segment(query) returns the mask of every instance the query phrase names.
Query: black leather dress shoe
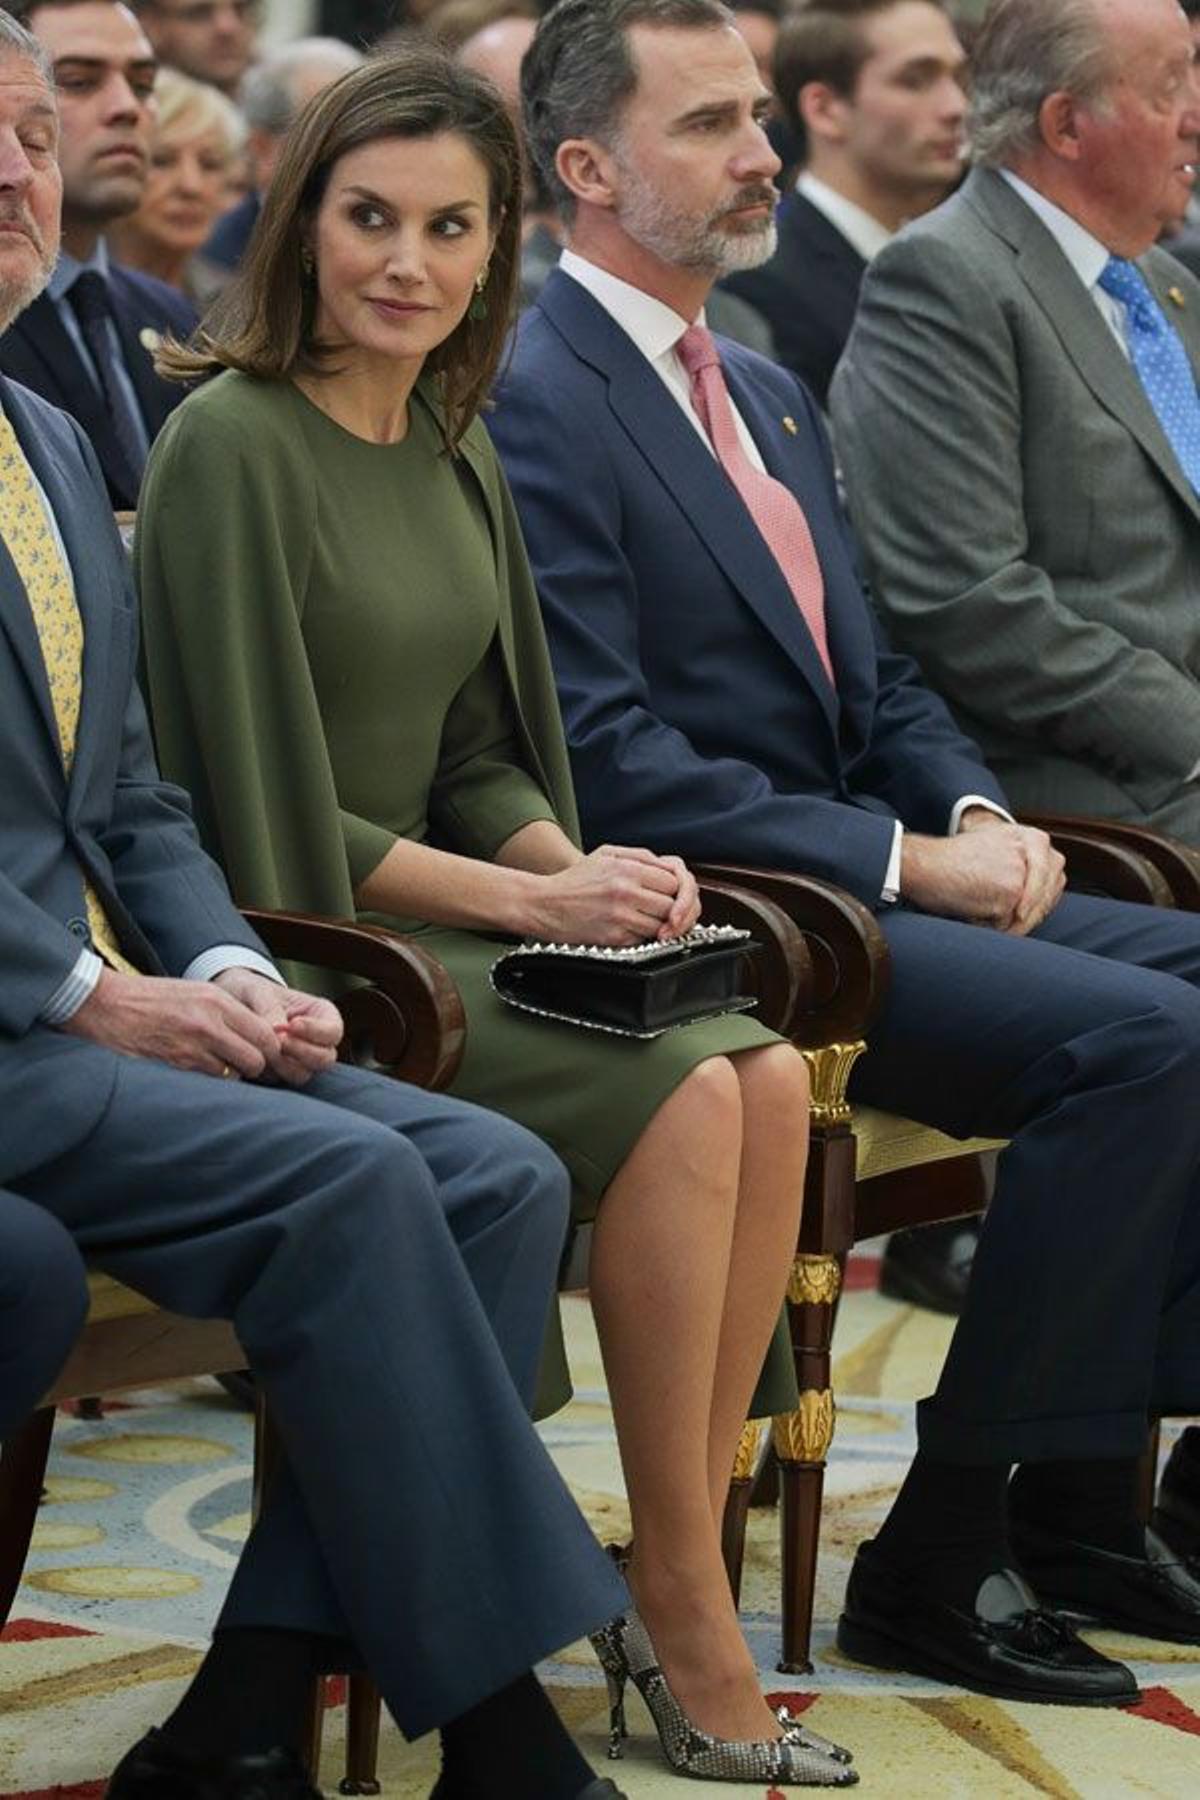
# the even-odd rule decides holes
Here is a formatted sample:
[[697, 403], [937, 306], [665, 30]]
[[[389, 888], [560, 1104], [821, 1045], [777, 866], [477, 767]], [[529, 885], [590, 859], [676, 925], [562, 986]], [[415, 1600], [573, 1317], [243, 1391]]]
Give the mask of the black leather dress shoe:
[[312, 1785], [298, 1756], [293, 1750], [275, 1748], [265, 1753], [232, 1758], [198, 1758], [174, 1748], [160, 1732], [153, 1730], [128, 1752], [112, 1775], [107, 1790], [107, 1800], [322, 1800], [319, 1790]]
[[1152, 1529], [1146, 1531], [1146, 1558], [1132, 1557], [1089, 1546], [1013, 1519], [1010, 1523], [1010, 1541], [1021, 1568], [1047, 1604], [1069, 1614], [1146, 1637], [1200, 1645], [1200, 1562], [1181, 1560]]
[[958, 1315], [964, 1305], [980, 1227], [977, 1219], [967, 1218], [895, 1232], [889, 1240], [880, 1269], [879, 1291], [891, 1298], [950, 1315]]
[[874, 1667], [912, 1673], [1004, 1699], [1071, 1705], [1131, 1705], [1141, 1697], [1131, 1671], [1094, 1651], [1057, 1615], [1044, 1611], [1022, 1578], [1011, 1570], [999, 1570], [982, 1583], [970, 1613], [928, 1596], [920, 1584], [884, 1562], [870, 1541], [858, 1548], [837, 1633], [837, 1645], [850, 1659]]
[[[575, 1796], [573, 1800], [628, 1800], [626, 1796], [608, 1778], [596, 1778]], [[440, 1777], [431, 1793], [430, 1800], [454, 1800], [454, 1790], [447, 1785], [444, 1777]]]
[[1200, 1429], [1189, 1427], [1174, 1445], [1161, 1475], [1152, 1525], [1176, 1554], [1200, 1558]]

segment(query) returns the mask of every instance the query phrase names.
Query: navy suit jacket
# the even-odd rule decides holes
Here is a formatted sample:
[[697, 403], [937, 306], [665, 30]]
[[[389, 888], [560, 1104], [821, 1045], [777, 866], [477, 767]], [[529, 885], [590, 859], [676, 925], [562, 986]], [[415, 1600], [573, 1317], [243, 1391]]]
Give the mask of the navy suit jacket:
[[852, 244], [807, 197], [793, 190], [783, 199], [777, 214], [778, 242], [776, 253], [765, 265], [730, 276], [722, 285], [754, 306], [771, 326], [777, 360], [810, 385], [823, 407], [827, 407], [829, 387], [853, 325], [866, 264]]
[[145, 712], [135, 682], [137, 618], [128, 559], [117, 533], [94, 456], [74, 421], [5, 379], [0, 381], [0, 403], [53, 510], [73, 575], [84, 636], [81, 707], [73, 767], [66, 775], [43, 658], [25, 589], [4, 544], [0, 541], [0, 916], [0, 1184], [65, 1152], [93, 1126], [106, 1105], [121, 1059], [82, 1039], [39, 1023], [41, 1012], [76, 964], [87, 930], [82, 873], [88, 873], [126, 953], [148, 972], [178, 975], [205, 949], [225, 943], [265, 951], [231, 903], [222, 875], [197, 842], [185, 794], [161, 780], [153, 758]]
[[955, 801], [971, 791], [1004, 803], [1001, 789], [911, 662], [886, 648], [863, 591], [819, 414], [807, 392], [789, 374], [724, 339], [719, 342], [729, 387], [773, 475], [793, 489], [806, 512], [824, 574], [829, 642], [839, 684], [835, 698], [785, 577], [727, 477], [645, 358], [587, 290], [557, 270], [520, 324], [512, 362], [488, 421], [514, 491], [547, 623], [586, 838], [644, 841], [657, 850], [804, 869], [878, 903], [898, 818], [917, 831], [944, 834]]
[[[129, 491], [117, 472], [124, 466], [103, 397], [61, 321], [54, 303], [44, 293], [0, 336], [0, 371], [77, 419], [96, 451], [115, 509], [135, 509], [138, 493]], [[115, 264], [110, 267], [110, 294], [124, 356], [151, 444], [172, 408], [180, 402], [187, 391], [177, 383], [164, 381], [153, 370], [153, 351], [140, 340], [143, 330], [187, 339], [197, 324], [197, 314], [185, 296], [161, 281]]]
[[262, 203], [260, 194], [250, 189], [234, 207], [220, 218], [202, 249], [202, 256], [224, 269], [235, 272], [240, 266], [260, 215]]

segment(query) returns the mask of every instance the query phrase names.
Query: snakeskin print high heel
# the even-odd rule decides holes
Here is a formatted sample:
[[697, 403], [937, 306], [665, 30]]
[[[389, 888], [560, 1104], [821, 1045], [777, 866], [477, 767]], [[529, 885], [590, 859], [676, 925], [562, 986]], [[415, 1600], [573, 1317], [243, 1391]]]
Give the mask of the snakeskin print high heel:
[[779, 1716], [785, 1734], [778, 1740], [745, 1741], [722, 1739], [699, 1729], [688, 1717], [665, 1681], [641, 1617], [632, 1608], [592, 1635], [590, 1640], [606, 1676], [610, 1706], [610, 1758], [620, 1758], [626, 1731], [623, 1690], [632, 1678], [650, 1712], [669, 1765], [678, 1773], [700, 1779], [749, 1782], [770, 1782], [804, 1786], [845, 1787], [858, 1783], [858, 1774], [849, 1764], [849, 1753], [803, 1727], [782, 1709]]

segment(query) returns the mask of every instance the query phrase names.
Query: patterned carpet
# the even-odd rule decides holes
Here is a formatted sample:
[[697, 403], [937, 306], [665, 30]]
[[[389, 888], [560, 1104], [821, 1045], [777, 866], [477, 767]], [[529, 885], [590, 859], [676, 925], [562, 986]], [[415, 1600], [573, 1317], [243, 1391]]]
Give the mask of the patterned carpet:
[[[90, 1800], [125, 1747], [168, 1710], [199, 1656], [247, 1521], [249, 1454], [248, 1423], [210, 1383], [137, 1396], [96, 1423], [64, 1419], [56, 1435], [50, 1492], [13, 1620], [0, 1642], [0, 1794], [30, 1800]], [[1200, 1791], [1200, 1652], [1097, 1633], [1092, 1641], [1133, 1663], [1147, 1698], [1137, 1712], [1093, 1712], [1001, 1704], [913, 1679], [873, 1677], [839, 1660], [831, 1634], [852, 1548], [881, 1517], [913, 1451], [911, 1400], [927, 1390], [948, 1338], [948, 1323], [885, 1300], [871, 1289], [871, 1264], [856, 1265], [839, 1324], [835, 1376], [840, 1412], [824, 1517], [815, 1676], [792, 1680], [773, 1673], [778, 1637], [777, 1554], [774, 1517], [757, 1513], [751, 1522], [743, 1616], [767, 1687], [806, 1700], [811, 1724], [854, 1748], [864, 1794], [949, 1800], [1047, 1795], [1056, 1800], [1121, 1800], [1133, 1795], [1192, 1800]], [[573, 1301], [566, 1307], [577, 1400], [545, 1429], [553, 1454], [599, 1532], [614, 1537], [628, 1522], [588, 1309]], [[663, 1763], [639, 1700], [632, 1703], [629, 1755], [619, 1766], [604, 1762], [606, 1711], [599, 1672], [586, 1647], [571, 1650], [544, 1672], [563, 1713], [597, 1769], [614, 1774], [631, 1800], [658, 1800], [681, 1789]], [[388, 1727], [380, 1761], [387, 1800], [425, 1800], [436, 1772], [435, 1745], [408, 1746]], [[328, 1712], [324, 1786], [336, 1793], [343, 1708]], [[718, 1789], [735, 1800], [773, 1800], [760, 1786]]]

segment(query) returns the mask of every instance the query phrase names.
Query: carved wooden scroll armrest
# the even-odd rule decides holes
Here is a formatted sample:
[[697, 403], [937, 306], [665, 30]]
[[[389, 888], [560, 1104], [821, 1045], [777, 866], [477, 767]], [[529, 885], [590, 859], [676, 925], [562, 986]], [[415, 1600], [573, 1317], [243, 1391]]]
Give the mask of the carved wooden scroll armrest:
[[461, 997], [447, 969], [412, 940], [382, 927], [295, 913], [244, 908], [244, 916], [276, 956], [354, 977], [364, 984], [351, 988], [337, 1001], [347, 1027], [342, 1053], [344, 1059], [434, 1090], [444, 1089], [455, 1078], [465, 1046], [466, 1024]]

